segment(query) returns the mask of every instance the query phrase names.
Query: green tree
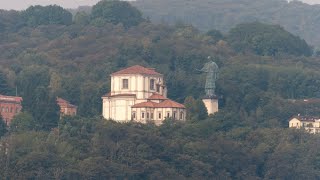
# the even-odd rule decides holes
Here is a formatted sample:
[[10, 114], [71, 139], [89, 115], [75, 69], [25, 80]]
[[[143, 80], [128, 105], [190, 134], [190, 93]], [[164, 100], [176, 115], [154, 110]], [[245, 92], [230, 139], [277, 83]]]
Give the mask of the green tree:
[[3, 119], [1, 115], [0, 116], [0, 137], [1, 137], [6, 134], [7, 130], [7, 126]]
[[55, 5], [43, 6], [36, 5], [38, 6], [32, 6], [28, 8], [24, 11], [21, 14], [25, 21], [28, 26], [35, 27], [41, 25], [49, 25], [53, 24], [64, 25], [70, 25], [72, 22], [72, 14], [68, 11], [59, 6]]
[[95, 5], [93, 6], [91, 14], [91, 19], [95, 20], [93, 19], [101, 18], [110, 23], [117, 24], [122, 23], [124, 27], [128, 27], [135, 26], [144, 21], [144, 20], [140, 11], [134, 7], [130, 5], [130, 3], [124, 1], [112, 0], [110, 1], [106, 0], [102, 0]]
[[85, 25], [89, 24], [90, 20], [90, 16], [85, 12], [84, 11], [80, 11], [79, 13], [78, 11], [74, 17], [74, 23], [77, 24], [81, 25]]
[[184, 104], [185, 106], [187, 111], [187, 115], [186, 117], [188, 120], [197, 121], [206, 119], [208, 117], [208, 113], [206, 108], [202, 100], [201, 99], [197, 99], [197, 100], [190, 96], [189, 96], [185, 99]]
[[4, 73], [0, 71], [0, 94], [5, 95], [7, 95], [10, 91], [10, 89], [7, 82], [6, 77]]
[[37, 125], [34, 119], [30, 113], [26, 112], [23, 112], [15, 116], [10, 124], [10, 131], [15, 132], [19, 132], [35, 130], [37, 126]]
[[36, 122], [37, 129], [45, 130], [49, 130], [52, 128], [57, 126], [59, 118], [59, 108], [56, 102], [56, 94], [50, 94], [49, 86], [50, 82], [50, 77], [49, 73], [46, 68], [44, 68], [37, 66], [32, 66], [27, 68], [19, 74], [17, 81], [18, 86], [20, 90], [20, 94], [22, 95], [23, 99], [22, 103], [24, 108], [23, 110], [29, 112], [32, 116]]
[[229, 42], [234, 49], [239, 52], [251, 51], [259, 55], [263, 55], [274, 56], [278, 54], [289, 54], [299, 56], [308, 56], [312, 55], [312, 50], [304, 40], [284, 30], [281, 26], [277, 25], [270, 25], [257, 22], [252, 23], [238, 24], [235, 28], [231, 29], [227, 38]]

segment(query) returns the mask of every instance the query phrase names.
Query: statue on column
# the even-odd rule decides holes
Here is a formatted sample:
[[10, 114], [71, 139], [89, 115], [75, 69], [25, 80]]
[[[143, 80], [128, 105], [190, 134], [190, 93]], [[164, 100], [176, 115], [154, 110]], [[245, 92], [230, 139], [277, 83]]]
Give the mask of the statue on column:
[[210, 61], [206, 63], [202, 69], [199, 71], [206, 73], [206, 79], [205, 88], [206, 98], [214, 98], [216, 97], [215, 90], [216, 86], [216, 82], [219, 76], [219, 68], [217, 64], [211, 60], [211, 59], [210, 55], [208, 58]]

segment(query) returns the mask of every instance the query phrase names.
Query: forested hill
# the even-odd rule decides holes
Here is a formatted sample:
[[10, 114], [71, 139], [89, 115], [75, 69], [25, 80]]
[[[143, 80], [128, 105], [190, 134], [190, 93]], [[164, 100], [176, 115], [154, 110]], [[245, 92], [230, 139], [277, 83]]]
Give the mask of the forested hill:
[[[143, 17], [142, 13], [127, 2], [121, 1], [103, 1], [94, 6], [91, 13], [79, 12], [73, 17], [71, 13], [59, 6], [33, 6], [24, 11], [0, 11], [0, 94], [13, 95], [17, 92], [23, 99], [23, 112], [15, 117], [8, 128], [0, 118], [0, 179], [210, 179], [320, 179], [320, 170], [319, 135], [310, 135], [302, 130], [288, 129], [288, 119], [298, 113], [319, 116], [319, 100], [312, 103], [296, 103], [291, 99], [320, 98], [320, 58], [312, 55], [312, 50], [304, 40], [288, 32], [279, 25], [271, 25], [257, 22], [237, 25], [224, 35], [214, 29], [204, 34], [192, 26], [180, 24], [173, 26], [162, 24], [154, 24]], [[101, 96], [110, 91], [110, 74], [123, 68], [137, 64], [155, 68], [165, 76], [169, 97], [186, 105], [187, 121], [180, 123], [172, 119], [167, 119], [162, 126], [134, 123], [120, 124], [101, 118]], [[197, 72], [207, 61], [208, 55], [221, 67], [216, 92], [219, 96], [220, 110], [214, 115], [208, 116], [202, 100], [204, 92], [205, 76]], [[65, 99], [78, 106], [78, 117], [59, 117], [59, 110], [56, 103], [57, 96]]]
[[224, 32], [228, 31], [237, 24], [245, 22], [249, 22], [258, 21], [275, 24], [279, 24], [289, 31], [304, 38], [308, 42], [312, 45], [316, 46], [320, 46], [320, 37], [317, 32], [320, 28], [320, 5], [312, 5], [305, 4], [299, 1], [292, 1], [289, 3], [285, 0], [187, 0], [139, 0], [131, 3], [142, 11], [146, 17], [150, 17], [151, 20], [158, 23], [163, 22], [173, 24], [180, 22], [191, 24], [204, 31], [212, 29], [217, 29]]

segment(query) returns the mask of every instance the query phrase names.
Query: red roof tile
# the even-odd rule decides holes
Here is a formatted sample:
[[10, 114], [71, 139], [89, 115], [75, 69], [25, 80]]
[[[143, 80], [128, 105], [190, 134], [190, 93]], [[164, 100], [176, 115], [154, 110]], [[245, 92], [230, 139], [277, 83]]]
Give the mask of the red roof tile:
[[168, 99], [166, 100], [165, 100], [157, 105], [159, 106], [157, 107], [166, 108], [184, 108], [186, 107], [182, 104], [176, 102], [169, 99]]
[[132, 108], [145, 108], [143, 107], [156, 108], [158, 104], [158, 103], [153, 102], [149, 101], [148, 102], [144, 102], [133, 105]]
[[72, 104], [68, 101], [64, 99], [58, 97], [56, 101], [57, 101], [57, 104], [61, 107], [76, 108], [78, 107]]
[[176, 102], [169, 99], [164, 100], [163, 102], [159, 103], [151, 102], [151, 101], [139, 103], [132, 106], [132, 108], [147, 108], [145, 107], [154, 108], [185, 108], [185, 106], [181, 104]]
[[111, 95], [111, 93], [108, 93], [103, 96], [104, 97], [113, 97], [126, 96], [136, 96], [136, 94], [121, 94]]
[[137, 74], [154, 75], [161, 75], [160, 73], [156, 72], [154, 68], [146, 68], [142, 66], [138, 65], [134, 65], [136, 66], [129, 67], [125, 69], [118, 71], [112, 74], [113, 75], [130, 74]]
[[159, 94], [155, 93], [152, 94], [154, 95], [152, 95], [147, 99], [152, 100], [165, 100], [168, 99], [163, 96]]
[[10, 96], [0, 95], [0, 101], [4, 101], [13, 102], [21, 103], [22, 99], [23, 101], [22, 97], [12, 96]]

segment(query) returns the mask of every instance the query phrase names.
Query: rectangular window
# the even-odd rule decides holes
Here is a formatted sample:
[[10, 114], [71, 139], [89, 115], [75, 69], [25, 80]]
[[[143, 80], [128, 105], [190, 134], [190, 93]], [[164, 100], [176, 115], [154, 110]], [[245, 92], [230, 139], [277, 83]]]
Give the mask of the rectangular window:
[[155, 81], [156, 80], [152, 79], [150, 81], [150, 90], [155, 90]]
[[160, 92], [160, 85], [156, 85], [156, 90], [159, 94]]
[[173, 118], [176, 119], [176, 111], [174, 111], [173, 114]]
[[167, 112], [167, 118], [171, 117], [170, 116], [170, 112]]
[[132, 119], [136, 119], [136, 112], [132, 112]]
[[161, 112], [159, 112], [158, 115], [159, 119], [161, 119]]
[[122, 79], [122, 89], [128, 89], [128, 79]]
[[145, 115], [143, 111], [141, 115], [142, 119], [144, 119], [144, 115]]
[[154, 117], [154, 114], [152, 112], [151, 114], [151, 119], [155, 118]]
[[146, 116], [148, 120], [149, 118], [149, 113], [147, 111]]

